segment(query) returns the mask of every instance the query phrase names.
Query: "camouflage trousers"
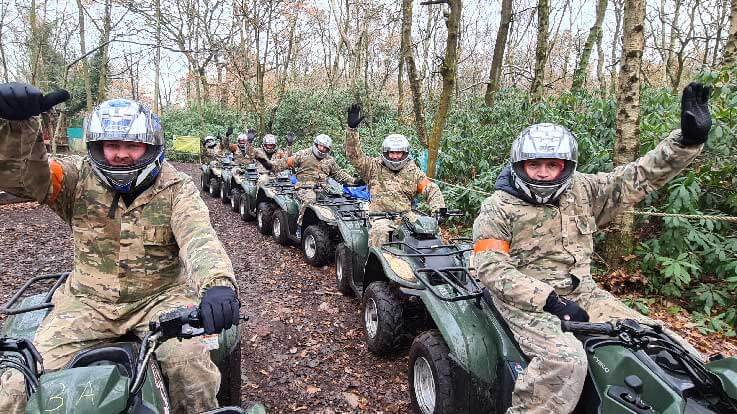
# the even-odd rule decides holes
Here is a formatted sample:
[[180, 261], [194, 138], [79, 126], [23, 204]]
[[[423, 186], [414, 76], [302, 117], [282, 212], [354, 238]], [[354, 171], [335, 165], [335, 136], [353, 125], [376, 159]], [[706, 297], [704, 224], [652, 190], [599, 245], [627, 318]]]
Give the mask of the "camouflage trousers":
[[[512, 406], [508, 409], [507, 414], [547, 414], [554, 413], [567, 414], [573, 411], [582, 392], [587, 372], [587, 356], [582, 344], [573, 334], [562, 332], [559, 319], [554, 315], [544, 312], [534, 312], [524, 311], [505, 302], [497, 297], [493, 297], [494, 303], [511, 330], [523, 353], [531, 359], [529, 365], [517, 378], [512, 397]], [[560, 295], [576, 302], [588, 312], [591, 322], [605, 322], [615, 319], [629, 318], [648, 323], [657, 323], [625, 305], [608, 292], [597, 287], [589, 276], [572, 294]], [[700, 355], [691, 345], [670, 330], [664, 329], [668, 334], [696, 355]]]
[[316, 194], [314, 190], [309, 188], [301, 188], [296, 191], [296, 197], [300, 203], [300, 207], [298, 216], [297, 223], [300, 227], [302, 224], [303, 216], [305, 211], [309, 204], [313, 203], [316, 199]]
[[[160, 315], [176, 308], [196, 304], [193, 295], [183, 289], [178, 290], [163, 293], [137, 311], [129, 313], [124, 319], [112, 320], [103, 317], [96, 309], [106, 304], [92, 305], [81, 301], [67, 292], [57, 291], [53, 300], [55, 306], [42, 322], [33, 342], [42, 356], [46, 371], [61, 369], [78, 351], [113, 341], [130, 332], [142, 338], [148, 330], [148, 321], [156, 319]], [[216, 395], [220, 385], [220, 375], [216, 365], [211, 361], [208, 350], [199, 337], [187, 340], [170, 340], [162, 344], [156, 351], [156, 356], [169, 383], [169, 396], [173, 413], [199, 413], [218, 407]], [[0, 412], [4, 414], [25, 412], [26, 396], [23, 377], [15, 370], [7, 370], [0, 379]]]
[[390, 233], [398, 227], [401, 221], [398, 219], [377, 218], [375, 219], [371, 219], [368, 231], [368, 247], [379, 247], [383, 244], [388, 242], [389, 240]]

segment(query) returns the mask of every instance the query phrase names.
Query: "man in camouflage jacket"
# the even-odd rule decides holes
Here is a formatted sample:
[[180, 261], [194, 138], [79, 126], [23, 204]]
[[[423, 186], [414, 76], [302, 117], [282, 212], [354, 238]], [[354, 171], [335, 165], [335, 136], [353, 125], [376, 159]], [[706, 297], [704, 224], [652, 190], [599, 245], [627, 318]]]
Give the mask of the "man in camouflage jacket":
[[[576, 172], [577, 144], [574, 136], [565, 128], [554, 124], [536, 124], [522, 132], [512, 146], [512, 164], [503, 171], [497, 181], [496, 190], [483, 204], [473, 227], [474, 261], [480, 279], [490, 291], [493, 302], [509, 326], [521, 349], [531, 360], [516, 382], [509, 413], [571, 413], [575, 407], [582, 391], [587, 370], [587, 358], [581, 342], [571, 334], [561, 332], [560, 320], [604, 322], [614, 319], [630, 318], [650, 323], [655, 322], [630, 309], [608, 292], [597, 287], [591, 275], [591, 257], [593, 253], [593, 233], [617, 215], [633, 207], [647, 195], [664, 185], [692, 162], [701, 151], [711, 125], [707, 102], [709, 89], [693, 83], [683, 93], [681, 129], [674, 131], [654, 149], [636, 161], [616, 168], [611, 173], [585, 174]], [[697, 351], [681, 338], [667, 331], [697, 356]]]
[[[43, 358], [44, 368], [53, 370], [62, 368], [77, 352], [131, 333], [141, 337], [148, 331], [148, 322], [173, 309], [199, 304], [206, 333], [217, 333], [237, 323], [239, 305], [231, 262], [209, 222], [209, 213], [190, 177], [175, 170], [163, 157], [163, 133], [156, 116], [135, 102], [124, 100], [106, 101], [93, 111], [86, 122], [85, 135], [89, 152], [87, 157], [48, 158], [40, 133], [39, 114], [60, 101], [55, 94], [44, 95], [31, 85], [11, 83], [0, 85], [0, 158], [0, 188], [10, 193], [33, 199], [48, 206], [71, 227], [74, 249], [74, 267], [65, 284], [53, 297], [54, 307], [40, 325], [34, 341]], [[198, 339], [164, 342], [155, 352], [168, 381], [173, 412], [197, 413], [218, 407], [216, 396], [220, 382], [219, 370], [210, 359], [208, 347]], [[0, 381], [0, 413], [23, 413], [26, 400], [22, 377], [13, 370], [7, 370]], [[133, 136], [139, 141], [125, 140]]]
[[[435, 183], [429, 180], [425, 174], [409, 159], [409, 143], [403, 135], [393, 134], [386, 137], [383, 144], [381, 157], [368, 157], [363, 153], [357, 128], [362, 119], [360, 112], [360, 106], [355, 104], [348, 111], [348, 128], [346, 132], [346, 155], [368, 186], [371, 197], [369, 212], [397, 212], [411, 215], [412, 199], [419, 194], [425, 195], [431, 210], [435, 211], [446, 206], [443, 195]], [[369, 232], [369, 247], [377, 247], [388, 241], [389, 235], [399, 223], [399, 219], [371, 218]]]
[[355, 178], [340, 168], [333, 157], [329, 155], [332, 140], [326, 134], [321, 134], [315, 137], [312, 147], [299, 151], [295, 154], [285, 158], [268, 160], [261, 154], [256, 154], [255, 159], [261, 163], [267, 170], [276, 173], [288, 169], [294, 170], [297, 181], [295, 188], [297, 197], [300, 202], [300, 208], [297, 223], [301, 226], [304, 212], [307, 206], [316, 200], [315, 186], [326, 182], [327, 178], [330, 177], [341, 183], [351, 185], [355, 183]]
[[[251, 160], [262, 159], [266, 159], [270, 161], [274, 161], [287, 158], [292, 155], [292, 145], [294, 141], [294, 134], [291, 133], [287, 134], [287, 141], [288, 147], [286, 151], [277, 147], [277, 137], [272, 134], [267, 134], [263, 137], [263, 141], [261, 147], [254, 147], [253, 142], [255, 138], [255, 131], [250, 129], [248, 134], [247, 155]], [[265, 185], [270, 181], [274, 174], [270, 171], [261, 163], [257, 161], [256, 165], [259, 178], [256, 185]]]

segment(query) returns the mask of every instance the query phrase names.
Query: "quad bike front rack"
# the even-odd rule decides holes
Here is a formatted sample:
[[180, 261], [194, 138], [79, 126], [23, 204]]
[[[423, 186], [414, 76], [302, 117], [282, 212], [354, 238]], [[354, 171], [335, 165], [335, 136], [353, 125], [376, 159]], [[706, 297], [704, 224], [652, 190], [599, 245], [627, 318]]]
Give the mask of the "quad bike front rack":
[[[11, 297], [9, 301], [0, 308], [0, 313], [7, 315], [14, 315], [27, 312], [51, 308], [54, 306], [51, 300], [56, 290], [63, 285], [69, 275], [69, 271], [63, 273], [37, 276], [30, 279]], [[20, 307], [13, 307], [34, 284], [49, 280], [56, 280], [51, 288], [50, 288], [41, 302], [36, 304]]]
[[[417, 280], [435, 296], [441, 300], [454, 302], [479, 298], [482, 294], [482, 288], [472, 275], [468, 267], [452, 266], [450, 267], [426, 267], [415, 269], [414, 274]], [[381, 250], [398, 257], [411, 257], [418, 258], [427, 266], [426, 258], [432, 258], [456, 256], [472, 250], [472, 248], [461, 248], [456, 245], [441, 245], [422, 247], [410, 245], [404, 242], [389, 242], [382, 245]], [[453, 293], [440, 292], [439, 285], [446, 285], [450, 287]], [[445, 252], [431, 252], [442, 248], [450, 250]], [[412, 251], [414, 253], [406, 253], [396, 250]]]

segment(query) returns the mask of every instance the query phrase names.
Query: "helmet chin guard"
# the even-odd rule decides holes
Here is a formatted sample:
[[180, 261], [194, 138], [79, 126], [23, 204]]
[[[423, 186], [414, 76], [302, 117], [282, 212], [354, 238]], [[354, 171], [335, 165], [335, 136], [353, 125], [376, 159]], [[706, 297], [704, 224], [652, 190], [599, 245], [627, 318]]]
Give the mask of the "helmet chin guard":
[[[388, 168], [393, 171], [400, 171], [410, 160], [409, 154], [410, 146], [409, 142], [405, 136], [400, 134], [391, 134], [386, 136], [382, 144], [382, 163]], [[398, 160], [394, 160], [389, 157], [389, 152], [403, 152], [403, 156]]]
[[[312, 148], [312, 152], [314, 156], [318, 159], [322, 159], [326, 157], [329, 153], [332, 145], [332, 139], [328, 135], [324, 134], [318, 134], [314, 139]], [[318, 149], [318, 145], [324, 146], [328, 148], [328, 152], [323, 152]]]

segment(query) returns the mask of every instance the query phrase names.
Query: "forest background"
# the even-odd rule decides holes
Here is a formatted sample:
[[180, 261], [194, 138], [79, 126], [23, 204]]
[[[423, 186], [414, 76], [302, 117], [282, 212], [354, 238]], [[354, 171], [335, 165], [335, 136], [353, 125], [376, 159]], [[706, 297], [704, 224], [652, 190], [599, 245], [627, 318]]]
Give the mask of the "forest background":
[[[27, 81], [45, 90], [67, 88], [73, 98], [45, 118], [44, 133], [49, 138], [65, 136], [66, 127], [78, 127], [92, 106], [112, 96], [143, 100], [162, 116], [169, 142], [174, 135], [222, 135], [230, 125], [240, 133], [248, 127], [282, 136], [291, 130], [298, 135], [297, 147], [307, 147], [318, 132], [333, 136], [338, 162], [350, 169], [342, 149], [347, 105], [361, 101], [367, 117], [361, 129], [364, 151], [376, 156], [383, 136], [397, 131], [411, 137], [415, 156], [440, 184], [451, 207], [466, 211], [466, 219], [455, 223], [454, 232], [466, 232], [484, 198], [493, 190], [496, 175], [507, 162], [510, 143], [524, 127], [537, 122], [558, 122], [575, 132], [580, 144], [579, 172], [606, 172], [650, 150], [679, 124], [681, 89], [693, 80], [712, 85], [711, 109], [714, 122], [704, 154], [684, 173], [597, 234], [596, 274], [598, 281], [646, 314], [654, 304], [673, 314], [686, 314], [701, 332], [734, 336], [737, 319], [737, 147], [737, 0], [397, 0], [0, 0], [0, 75], [3, 81]], [[183, 157], [172, 151], [171, 160]], [[53, 152], [59, 139], [51, 139]]]

